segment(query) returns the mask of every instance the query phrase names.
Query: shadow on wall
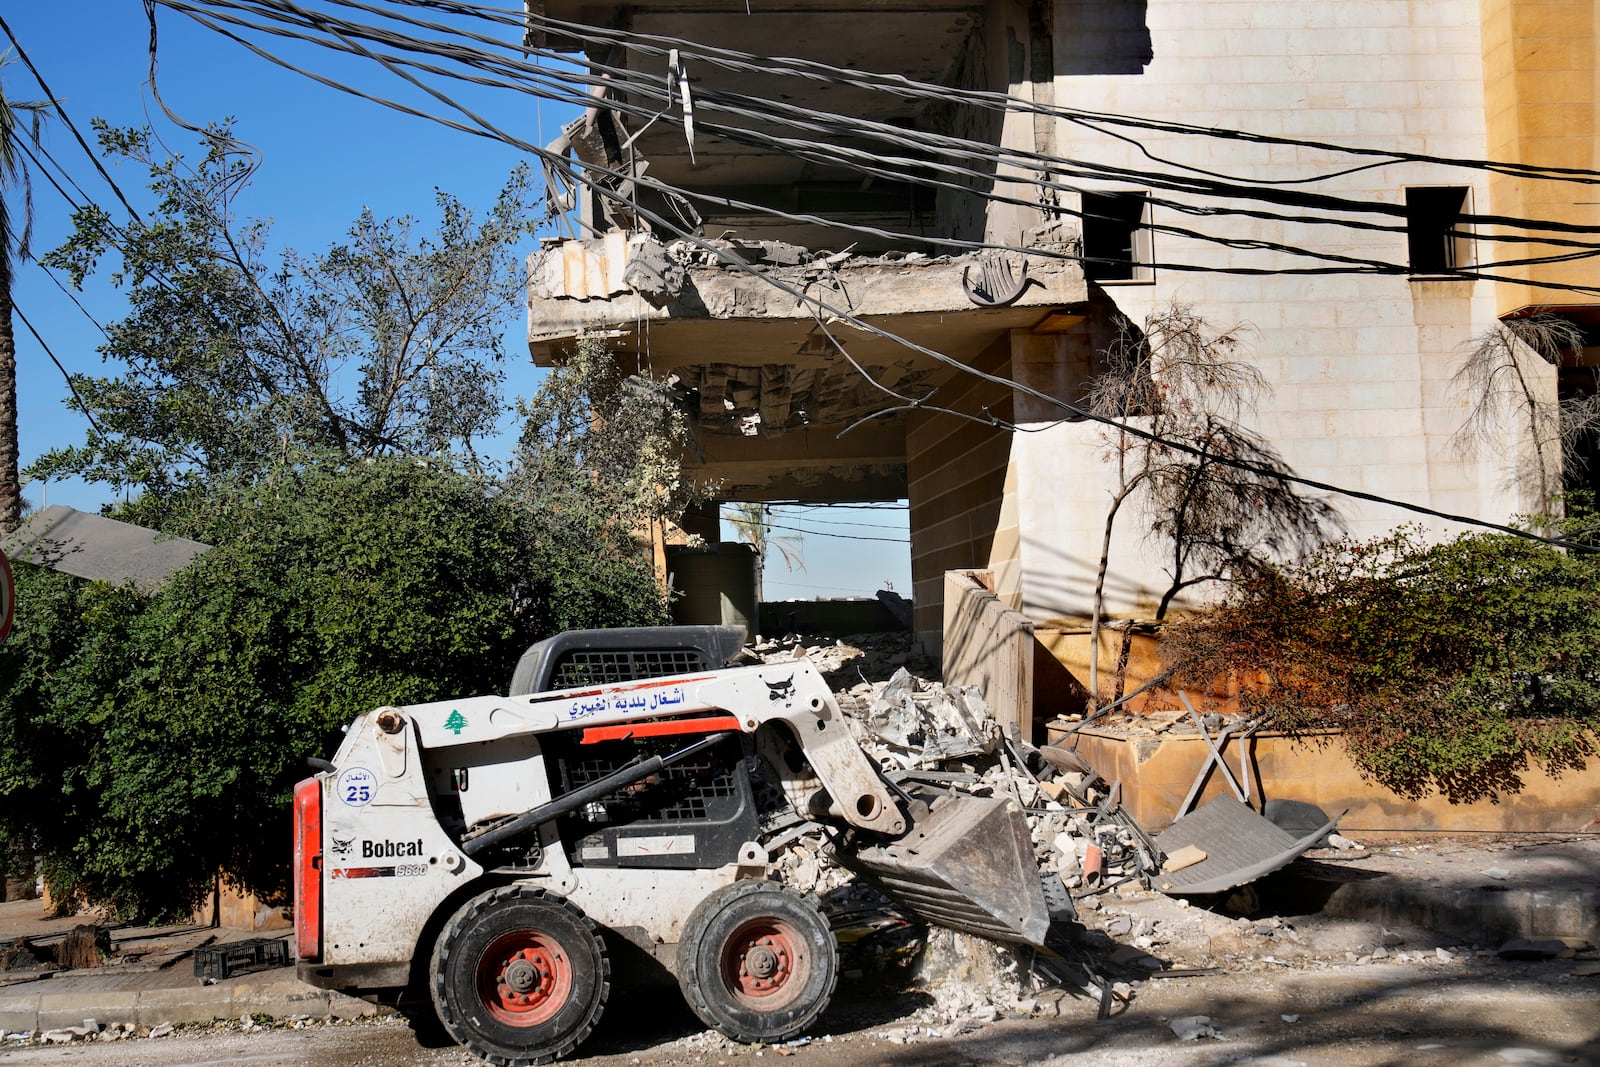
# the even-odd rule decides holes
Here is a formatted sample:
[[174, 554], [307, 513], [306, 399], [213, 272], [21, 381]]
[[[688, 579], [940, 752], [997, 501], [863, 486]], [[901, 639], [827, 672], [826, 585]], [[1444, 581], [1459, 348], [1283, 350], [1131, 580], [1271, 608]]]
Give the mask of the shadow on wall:
[[1153, 58], [1153, 43], [1147, 24], [1147, 0], [1123, 0], [1109, 4], [1102, 0], [1057, 0], [1054, 41], [1057, 73], [1062, 76], [1115, 75], [1142, 74]]
[[[1023, 557], [1028, 568], [1023, 587], [1024, 611], [1031, 617], [1042, 620], [1088, 620], [1094, 603], [1096, 559], [1069, 555], [1057, 545], [1029, 535], [1023, 539]], [[1137, 576], [1139, 567], [1148, 565], [1144, 555], [1145, 526], [1137, 501], [1125, 506], [1114, 531], [1110, 564], [1105, 581], [1106, 617], [1152, 616], [1162, 592]], [[1194, 597], [1173, 602], [1173, 612], [1194, 606]]]

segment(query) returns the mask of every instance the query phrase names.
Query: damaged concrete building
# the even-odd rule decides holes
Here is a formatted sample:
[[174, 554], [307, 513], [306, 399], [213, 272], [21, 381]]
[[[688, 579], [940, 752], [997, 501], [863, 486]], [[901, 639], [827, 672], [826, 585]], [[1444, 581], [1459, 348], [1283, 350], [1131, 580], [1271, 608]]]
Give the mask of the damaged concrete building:
[[[1177, 304], [1219, 328], [1242, 326], [1240, 351], [1265, 386], [1239, 418], [1300, 477], [1368, 495], [1324, 494], [1346, 531], [1370, 537], [1409, 519], [1442, 536], [1460, 528], [1441, 514], [1501, 521], [1542, 508], [1552, 491], [1531, 421], [1503, 418], [1469, 441], [1460, 432], [1476, 400], [1453, 383], [1474, 340], [1533, 312], [1552, 311], [1585, 335], [1519, 364], [1536, 403], [1591, 386], [1600, 266], [1560, 242], [1600, 226], [1600, 197], [1539, 167], [1595, 167], [1596, 23], [1593, 4], [1527, 0], [948, 0], [875, 0], [871, 3], [529, 0], [529, 40], [574, 55], [597, 80], [592, 106], [560, 139], [589, 184], [571, 186], [571, 237], [551, 240], [529, 261], [529, 343], [536, 363], [550, 366], [582, 336], [596, 335], [671, 390], [692, 419], [697, 445], [685, 463], [730, 500], [909, 501], [915, 631], [950, 666], [1011, 648], [1008, 684], [1032, 691], [1034, 660], [1086, 680], [1087, 630], [1109, 501], [1120, 487], [1114, 430], [1081, 414], [1116, 338]], [[1104, 587], [1110, 616], [1148, 619], [1175, 575], [1135, 496], [1119, 519]], [[952, 601], [981, 590], [946, 575], [980, 571], [994, 611], [968, 619]], [[689, 515], [684, 527], [715, 537], [715, 517]]]

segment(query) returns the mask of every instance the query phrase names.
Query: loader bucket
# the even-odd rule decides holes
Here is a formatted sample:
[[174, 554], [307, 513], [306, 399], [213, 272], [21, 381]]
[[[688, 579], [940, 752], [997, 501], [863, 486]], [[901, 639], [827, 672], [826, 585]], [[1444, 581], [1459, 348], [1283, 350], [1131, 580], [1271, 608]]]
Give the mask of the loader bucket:
[[1042, 944], [1050, 922], [1028, 826], [1022, 813], [1004, 799], [946, 795], [935, 801], [930, 809], [917, 808], [909, 832], [894, 842], [842, 852], [840, 859], [878, 886], [887, 896], [929, 923], [999, 941]]

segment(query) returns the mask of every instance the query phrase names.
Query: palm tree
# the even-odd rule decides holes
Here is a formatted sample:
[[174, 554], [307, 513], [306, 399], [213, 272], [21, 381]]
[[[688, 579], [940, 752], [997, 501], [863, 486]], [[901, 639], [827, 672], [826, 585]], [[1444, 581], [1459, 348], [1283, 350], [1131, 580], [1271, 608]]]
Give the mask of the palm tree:
[[[0, 86], [0, 534], [11, 532], [20, 524], [22, 513], [18, 435], [15, 343], [12, 328], [12, 283], [14, 263], [28, 260], [32, 218], [31, 184], [23, 159], [21, 138], [26, 137], [37, 146], [45, 103], [33, 101], [10, 101]], [[20, 232], [14, 230], [14, 220], [4, 193], [15, 186], [21, 186], [23, 207]], [[25, 133], [24, 116], [32, 117]]]
[[742, 502], [729, 503], [731, 511], [728, 519], [740, 541], [750, 544], [756, 556], [756, 578], [755, 593], [758, 604], [764, 600], [763, 585], [765, 563], [771, 550], [777, 549], [791, 572], [798, 566], [802, 572], [805, 568], [800, 546], [803, 537], [795, 534], [772, 535], [771, 507], [763, 502]]

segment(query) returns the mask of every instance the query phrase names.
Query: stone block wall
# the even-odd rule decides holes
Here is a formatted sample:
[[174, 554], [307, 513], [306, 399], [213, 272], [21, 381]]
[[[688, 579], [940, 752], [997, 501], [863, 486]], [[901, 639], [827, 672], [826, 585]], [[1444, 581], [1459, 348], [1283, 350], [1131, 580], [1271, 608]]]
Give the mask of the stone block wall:
[[[1536, 492], [1518, 478], [1530, 448], [1525, 429], [1513, 422], [1466, 454], [1456, 444], [1472, 400], [1452, 384], [1471, 342], [1497, 324], [1494, 285], [1470, 280], [1418, 280], [1399, 274], [1311, 275], [1293, 273], [1319, 262], [1286, 250], [1234, 248], [1158, 230], [1152, 236], [1154, 278], [1146, 283], [1106, 283], [1103, 294], [1135, 323], [1173, 302], [1190, 305], [1217, 327], [1246, 326], [1246, 355], [1270, 385], [1244, 422], [1272, 443], [1296, 472], [1310, 478], [1451, 513], [1501, 521], [1539, 508]], [[1479, 159], [1489, 153], [1478, 0], [1342, 1], [1150, 0], [1146, 5], [1068, 0], [1055, 5], [1056, 100], [1083, 109], [1353, 146]], [[1352, 171], [1372, 159], [1306, 145], [1264, 144], [1184, 132], [1138, 131], [1141, 149], [1077, 124], [1059, 123], [1054, 134], [1059, 154], [1130, 168], [1194, 174], [1250, 185], [1296, 190], [1403, 208], [1408, 186], [1465, 185], [1473, 210], [1490, 209], [1490, 187], [1481, 172], [1416, 162]], [[1108, 481], [1092, 427], [1017, 435], [1025, 611], [1037, 619], [1087, 615]], [[1180, 207], [1218, 199], [1152, 188], [1154, 224], [1398, 264], [1409, 262], [1404, 217], [1347, 211], [1339, 215], [1381, 228], [1348, 228], [1232, 215], [1196, 216]], [[1139, 615], [1165, 582], [1159, 550], [1124, 527], [1116, 550], [1113, 612]], [[1420, 522], [1438, 537], [1463, 528], [1388, 505], [1331, 496], [1351, 534], [1372, 537], [1406, 521]], [[1104, 63], [1073, 50], [1072, 41], [1109, 33], [1122, 43]], [[1239, 203], [1286, 216], [1328, 213], [1299, 207]], [[1100, 191], [1135, 189], [1131, 181], [1084, 183]], [[1554, 400], [1553, 367], [1535, 385]], [[1499, 254], [1479, 240], [1473, 250], [1480, 259]], [[1135, 8], [1145, 12], [1141, 25], [1128, 22]]]

